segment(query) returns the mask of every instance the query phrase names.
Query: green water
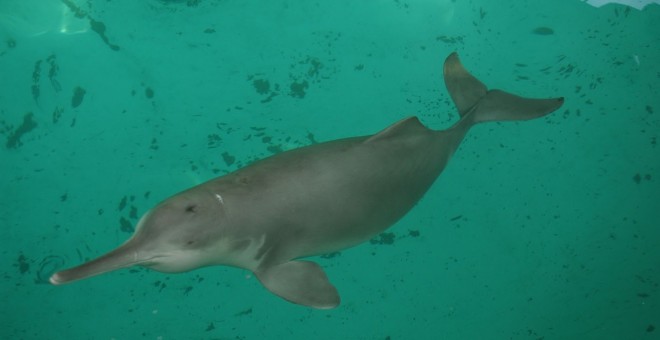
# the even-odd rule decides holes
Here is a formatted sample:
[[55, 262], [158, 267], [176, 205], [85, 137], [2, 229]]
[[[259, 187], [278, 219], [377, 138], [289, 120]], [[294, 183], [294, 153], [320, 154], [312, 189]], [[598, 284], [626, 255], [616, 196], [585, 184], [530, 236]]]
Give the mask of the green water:
[[[660, 128], [660, 5], [650, 5], [642, 11], [614, 4], [596, 8], [579, 1], [342, 0], [320, 1], [3, 0], [0, 4], [0, 178], [1, 274], [0, 339], [656, 339], [660, 337]], [[339, 290], [343, 301], [337, 309], [320, 311], [290, 304], [267, 292], [249, 272], [237, 268], [211, 267], [181, 274], [165, 274], [142, 269], [125, 269], [61, 287], [46, 282], [53, 270], [70, 267], [109, 251], [128, 238], [139, 217], [161, 200], [177, 192], [277, 152], [342, 137], [371, 134], [406, 116], [417, 115], [430, 128], [443, 129], [458, 119], [442, 81], [442, 60], [456, 50], [467, 68], [489, 86], [533, 97], [566, 96], [564, 107], [546, 118], [527, 122], [481, 124], [473, 128], [443, 174], [419, 204], [405, 218], [375, 240], [331, 256], [315, 258]]]

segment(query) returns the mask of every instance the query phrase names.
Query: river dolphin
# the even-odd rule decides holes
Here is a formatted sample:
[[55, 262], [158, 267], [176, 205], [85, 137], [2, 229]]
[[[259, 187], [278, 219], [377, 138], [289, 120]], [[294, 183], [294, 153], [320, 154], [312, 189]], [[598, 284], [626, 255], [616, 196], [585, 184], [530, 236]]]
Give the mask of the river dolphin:
[[243, 168], [184, 191], [165, 200], [149, 211], [140, 219], [133, 235], [116, 249], [98, 258], [73, 268], [57, 272], [51, 276], [50, 282], [56, 286], [122, 268], [138, 265], [162, 272], [184, 272], [205, 266], [225, 265], [243, 268], [252, 272], [269, 291], [293, 303], [321, 309], [333, 308], [339, 305], [340, 299], [338, 292], [319, 265], [301, 258], [338, 251], [361, 243], [384, 231], [407, 213], [422, 197], [442, 171], [471, 126], [479, 122], [531, 119], [541, 117], [558, 109], [563, 103], [563, 98], [529, 99], [498, 90], [490, 90], [463, 67], [456, 53], [451, 53], [444, 62], [444, 78], [447, 89], [461, 117], [450, 129], [435, 131], [427, 128], [415, 117], [406, 118], [373, 135], [347, 138], [312, 145], [284, 152], [255, 162]]

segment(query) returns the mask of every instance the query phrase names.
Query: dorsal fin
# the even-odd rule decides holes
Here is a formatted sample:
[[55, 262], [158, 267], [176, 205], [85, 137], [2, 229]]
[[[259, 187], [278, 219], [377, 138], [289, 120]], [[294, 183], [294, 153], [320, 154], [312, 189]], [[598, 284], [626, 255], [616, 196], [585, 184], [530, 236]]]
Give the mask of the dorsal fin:
[[371, 142], [376, 140], [380, 140], [388, 138], [395, 136], [399, 136], [405, 134], [417, 133], [428, 130], [419, 120], [417, 117], [413, 116], [414, 117], [409, 117], [399, 121], [391, 125], [380, 132], [368, 138], [365, 142]]

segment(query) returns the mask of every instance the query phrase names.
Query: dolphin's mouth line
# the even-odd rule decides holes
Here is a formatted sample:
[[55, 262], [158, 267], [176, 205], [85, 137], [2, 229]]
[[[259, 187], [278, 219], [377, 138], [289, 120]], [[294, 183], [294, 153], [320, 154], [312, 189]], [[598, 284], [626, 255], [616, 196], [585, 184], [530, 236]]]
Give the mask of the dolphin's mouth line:
[[[134, 261], [121, 267], [127, 267], [137, 265], [148, 267], [156, 263], [156, 260], [164, 258], [170, 257], [170, 255], [154, 255], [147, 258], [141, 259], [140, 260], [137, 252], [135, 252], [134, 255]], [[117, 269], [120, 268], [119, 266]]]

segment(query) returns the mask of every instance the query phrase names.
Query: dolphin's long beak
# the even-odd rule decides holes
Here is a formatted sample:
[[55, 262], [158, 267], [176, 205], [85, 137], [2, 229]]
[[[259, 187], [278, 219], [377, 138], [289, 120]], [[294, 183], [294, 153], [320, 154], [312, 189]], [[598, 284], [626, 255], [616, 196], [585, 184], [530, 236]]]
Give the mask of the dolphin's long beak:
[[131, 238], [127, 242], [114, 250], [100, 257], [73, 268], [57, 272], [51, 276], [49, 280], [51, 284], [58, 285], [64, 284], [123, 268], [128, 267], [145, 262], [145, 259], [140, 259]]

